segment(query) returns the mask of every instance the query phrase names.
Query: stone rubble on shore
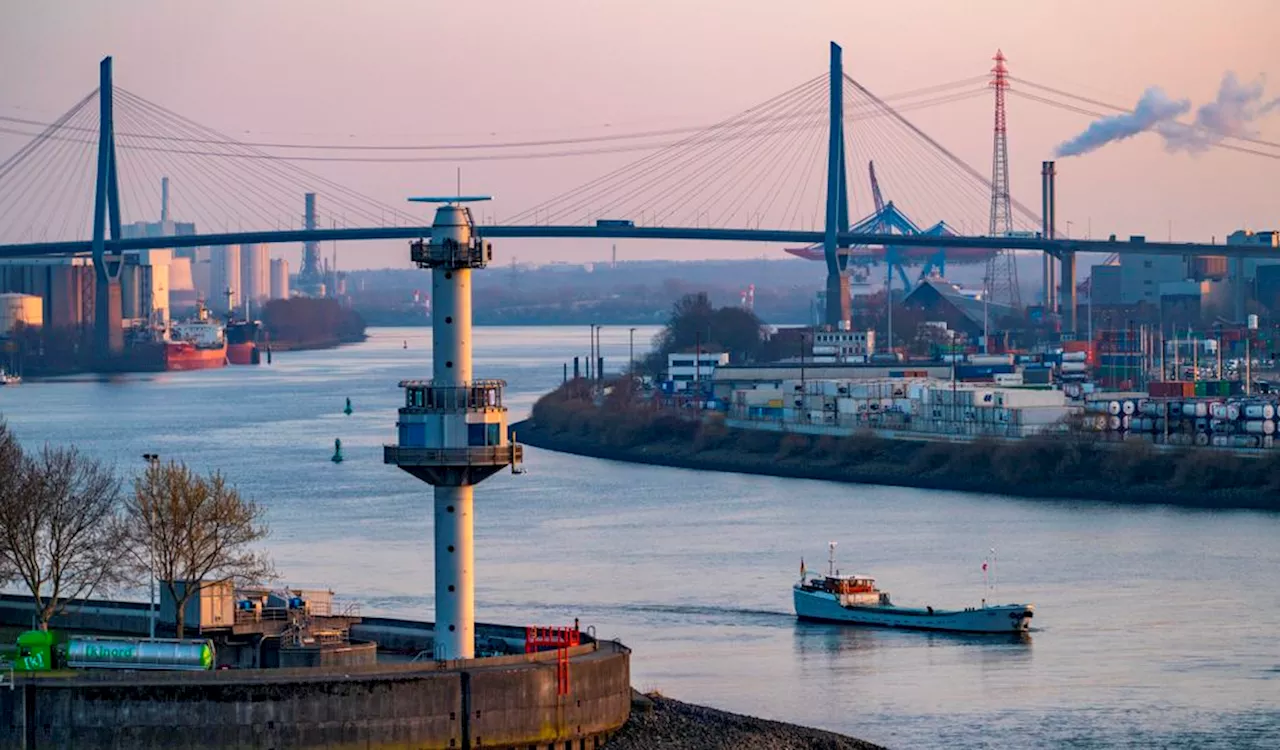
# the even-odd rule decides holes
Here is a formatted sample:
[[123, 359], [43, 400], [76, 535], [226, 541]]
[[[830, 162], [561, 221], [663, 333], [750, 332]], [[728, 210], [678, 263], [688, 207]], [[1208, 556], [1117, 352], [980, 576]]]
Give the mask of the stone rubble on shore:
[[602, 747], [606, 750], [808, 750], [883, 750], [880, 746], [831, 732], [731, 713], [675, 700], [653, 693], [646, 695], [634, 692], [631, 716], [626, 724]]

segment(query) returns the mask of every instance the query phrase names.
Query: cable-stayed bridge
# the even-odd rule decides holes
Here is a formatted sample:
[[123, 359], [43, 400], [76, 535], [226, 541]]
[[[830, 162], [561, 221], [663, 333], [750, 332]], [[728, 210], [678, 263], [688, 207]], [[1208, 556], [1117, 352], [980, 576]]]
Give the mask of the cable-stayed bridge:
[[[540, 158], [643, 150], [641, 158], [478, 230], [487, 238], [583, 238], [763, 242], [805, 247], [827, 265], [827, 323], [848, 322], [848, 276], [861, 264], [881, 260], [898, 269], [911, 262], [988, 262], [989, 293], [999, 288], [991, 261], [1002, 252], [1025, 250], [1045, 252], [1046, 276], [1061, 268], [1061, 301], [1046, 283], [1045, 308], [1064, 310], [1064, 329], [1075, 331], [1075, 254], [1081, 252], [1235, 256], [1268, 255], [1265, 248], [1197, 244], [1082, 240], [1058, 237], [1054, 231], [1051, 166], [1046, 164], [1042, 206], [1038, 212], [1007, 194], [1007, 155], [1001, 160], [1002, 97], [997, 99], [996, 152], [990, 176], [967, 164], [905, 116], [911, 111], [1005, 92], [1091, 116], [1109, 105], [1008, 76], [979, 76], [881, 98], [843, 72], [840, 47], [832, 43], [829, 70], [711, 126], [587, 138], [421, 147], [341, 146], [341, 156], [287, 153], [298, 144], [245, 142], [214, 131], [113, 83], [110, 57], [101, 64], [100, 85], [52, 123], [0, 117], [0, 131], [32, 135], [30, 141], [0, 164], [0, 258], [90, 253], [97, 269], [100, 346], [109, 351], [118, 348], [118, 282], [119, 254], [125, 250], [265, 243], [304, 243], [310, 256], [319, 241], [417, 238], [430, 232], [418, 217], [302, 168], [307, 161], [460, 161], [469, 158]], [[152, 217], [164, 176], [185, 186], [172, 208], [201, 229], [180, 236], [133, 236], [126, 223]], [[1220, 145], [1274, 159], [1266, 142]], [[322, 210], [304, 213], [298, 195], [320, 194]], [[449, 156], [421, 156], [421, 148], [449, 149]], [[873, 162], [878, 181], [863, 178]]]

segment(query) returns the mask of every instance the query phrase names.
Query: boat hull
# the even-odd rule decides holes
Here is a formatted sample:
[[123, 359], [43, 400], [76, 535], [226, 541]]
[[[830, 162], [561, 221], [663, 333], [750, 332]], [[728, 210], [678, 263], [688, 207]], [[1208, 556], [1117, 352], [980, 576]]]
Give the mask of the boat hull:
[[170, 371], [184, 371], [217, 368], [223, 367], [227, 361], [225, 344], [215, 348], [200, 348], [186, 342], [178, 343], [174, 342], [166, 345], [164, 352], [164, 369]]
[[226, 347], [226, 357], [229, 364], [234, 365], [258, 365], [260, 362], [260, 353], [255, 342], [244, 342], [242, 343], [228, 343]]
[[1028, 631], [1035, 607], [1029, 604], [998, 605], [962, 610], [935, 610], [887, 606], [842, 606], [833, 594], [821, 591], [805, 591], [797, 587], [793, 589], [795, 610], [799, 619], [865, 626], [971, 633], [1014, 633]]

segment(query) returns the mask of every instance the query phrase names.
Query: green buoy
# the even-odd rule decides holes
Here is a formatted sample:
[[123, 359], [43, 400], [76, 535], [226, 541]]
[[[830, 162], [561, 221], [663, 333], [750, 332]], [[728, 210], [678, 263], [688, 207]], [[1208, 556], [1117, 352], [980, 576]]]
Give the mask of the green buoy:
[[341, 439], [335, 438], [334, 444], [335, 450], [333, 455], [331, 461], [335, 463], [341, 463], [343, 460], [341, 445]]
[[344, 411], [345, 415], [349, 415], [353, 413], [353, 410], [349, 396], [346, 400]]

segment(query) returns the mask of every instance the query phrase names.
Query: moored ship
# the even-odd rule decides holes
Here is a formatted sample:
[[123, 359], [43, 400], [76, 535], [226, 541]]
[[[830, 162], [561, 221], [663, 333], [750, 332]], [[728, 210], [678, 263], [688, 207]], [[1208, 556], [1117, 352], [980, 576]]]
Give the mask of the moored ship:
[[225, 332], [228, 363], [234, 365], [255, 365], [260, 364], [261, 353], [257, 343], [261, 325], [260, 321], [236, 320], [228, 321]]
[[195, 320], [171, 323], [164, 349], [164, 369], [174, 371], [205, 369], [221, 367], [227, 363], [227, 343], [224, 326], [209, 317], [204, 307], [199, 306]]
[[793, 596], [796, 613], [800, 619], [882, 627], [974, 633], [1019, 633], [1028, 631], [1035, 607], [1030, 604], [987, 605], [984, 599], [982, 606], [953, 610], [934, 609], [931, 605], [921, 608], [896, 606], [892, 602], [889, 593], [876, 588], [874, 577], [858, 574], [840, 574], [835, 567], [834, 555], [835, 543], [830, 543], [828, 574], [806, 577], [802, 561], [800, 581], [793, 586]]

